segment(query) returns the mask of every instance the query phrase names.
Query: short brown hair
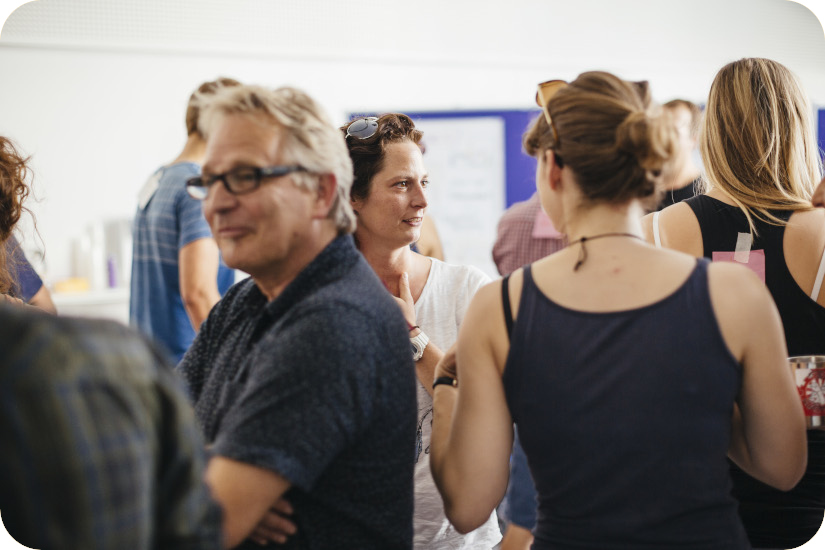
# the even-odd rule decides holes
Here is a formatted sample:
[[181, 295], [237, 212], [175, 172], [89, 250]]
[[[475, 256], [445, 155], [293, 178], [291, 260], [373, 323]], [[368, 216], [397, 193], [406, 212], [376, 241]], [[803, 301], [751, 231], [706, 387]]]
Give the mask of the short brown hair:
[[239, 81], [229, 78], [221, 77], [216, 80], [205, 82], [199, 86], [197, 90], [191, 94], [188, 103], [185, 118], [187, 133], [187, 137], [197, 133], [203, 140], [204, 134], [200, 129], [199, 124], [200, 108], [202, 104], [204, 96], [213, 95], [221, 88], [241, 85]]
[[668, 167], [676, 150], [676, 134], [672, 124], [652, 101], [647, 82], [628, 82], [606, 72], [586, 72], [554, 95], [550, 100], [547, 107], [558, 132], [558, 142], [544, 116], [539, 115], [523, 137], [525, 151], [532, 156], [538, 156], [543, 150], [552, 149], [570, 167], [585, 198], [592, 202], [623, 202], [636, 198], [655, 201], [663, 170]]
[[689, 111], [691, 116], [690, 131], [690, 137], [695, 140], [697, 139], [701, 120], [702, 112], [701, 108], [693, 102], [683, 99], [677, 98], [663, 104], [664, 109], [674, 110], [681, 107]]
[[406, 115], [398, 113], [391, 113], [377, 117], [378, 128], [374, 135], [363, 140], [353, 136], [346, 137], [346, 131], [354, 120], [340, 128], [345, 137], [354, 171], [354, 178], [350, 196], [353, 200], [366, 198], [369, 194], [371, 179], [382, 170], [386, 146], [393, 143], [408, 140], [421, 147], [422, 132], [416, 128], [411, 118]]

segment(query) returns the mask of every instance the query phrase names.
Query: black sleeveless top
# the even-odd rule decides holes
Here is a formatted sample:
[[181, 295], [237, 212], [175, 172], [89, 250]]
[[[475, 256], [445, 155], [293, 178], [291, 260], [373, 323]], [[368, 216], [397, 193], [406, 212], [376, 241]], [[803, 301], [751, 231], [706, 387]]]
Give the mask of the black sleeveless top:
[[651, 305], [626, 311], [598, 313], [570, 310], [550, 300], [536, 286], [526, 266], [518, 316], [512, 330], [511, 345], [503, 376], [506, 399], [521, 439], [538, 493], [538, 515], [533, 549], [568, 548], [636, 548], [731, 549], [750, 548], [736, 512], [726, 460], [734, 401], [741, 387], [741, 368], [731, 355], [721, 335], [709, 298], [706, 260], [700, 259], [686, 282], [671, 295]]
[[[788, 492], [779, 491], [756, 480], [731, 463], [731, 475], [734, 486], [733, 494], [740, 502], [739, 512], [753, 547], [792, 548], [809, 541], [822, 525], [825, 506], [825, 431], [808, 430], [808, 463], [805, 475], [794, 489]], [[758, 234], [753, 241], [751, 250], [763, 250], [765, 257], [765, 282], [774, 299], [781, 316], [790, 356], [799, 355], [825, 354], [825, 309], [809, 297], [798, 285], [790, 273], [785, 262], [783, 241], [785, 227], [771, 225], [755, 219]], [[738, 207], [726, 204], [711, 197], [703, 195], [684, 201], [691, 207], [699, 222], [703, 240], [704, 256], [711, 258], [714, 251], [735, 251], [738, 233], [749, 233], [749, 228], [746, 217]], [[787, 221], [792, 213], [788, 211], [773, 211], [774, 215]]]
[[[763, 250], [765, 257], [765, 282], [774, 299], [781, 317], [790, 356], [803, 355], [825, 354], [825, 307], [820, 306], [803, 291], [792, 277], [785, 262], [783, 242], [785, 227], [771, 225], [755, 219], [758, 235], [754, 238], [751, 250]], [[684, 201], [691, 207], [699, 223], [703, 241], [703, 255], [711, 259], [714, 251], [735, 251], [738, 233], [749, 233], [749, 227], [745, 215], [738, 207], [726, 204], [704, 194]], [[787, 211], [773, 211], [774, 215], [787, 222], [792, 212]]]

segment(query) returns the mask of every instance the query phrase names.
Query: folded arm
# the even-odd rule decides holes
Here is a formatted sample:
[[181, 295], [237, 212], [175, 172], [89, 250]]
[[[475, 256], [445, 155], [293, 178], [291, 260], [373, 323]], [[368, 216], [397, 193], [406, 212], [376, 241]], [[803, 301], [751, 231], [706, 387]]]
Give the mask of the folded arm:
[[223, 518], [224, 548], [234, 548], [249, 536], [271, 508], [290, 487], [290, 482], [277, 473], [267, 469], [216, 455], [209, 462], [206, 473], [206, 480], [211, 490], [213, 498], [219, 503], [223, 511]]

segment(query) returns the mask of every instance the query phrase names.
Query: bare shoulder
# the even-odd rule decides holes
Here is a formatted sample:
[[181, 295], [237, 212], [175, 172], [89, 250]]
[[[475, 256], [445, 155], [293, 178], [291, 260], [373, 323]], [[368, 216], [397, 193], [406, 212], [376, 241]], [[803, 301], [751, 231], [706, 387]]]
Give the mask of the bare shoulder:
[[[686, 203], [682, 202], [667, 207], [659, 213], [659, 230], [662, 246], [687, 253], [695, 257], [701, 257], [703, 253], [703, 246], [701, 230], [698, 220], [690, 207]], [[652, 213], [651, 220], [652, 225]]]
[[[504, 314], [502, 288], [505, 279], [501, 278], [486, 284], [477, 291], [473, 298], [463, 323], [474, 325], [478, 328], [503, 325]], [[513, 318], [515, 318], [521, 291], [523, 276], [523, 269], [518, 269], [509, 276], [507, 286]]]
[[[489, 307], [498, 303], [500, 304], [502, 299], [502, 286], [504, 283], [505, 278], [499, 278], [482, 286], [478, 291], [473, 298], [473, 303], [478, 307]], [[513, 298], [513, 290], [515, 286], [515, 282], [518, 281], [518, 290], [520, 290], [523, 269], [520, 268], [512, 273], [508, 279], [508, 286], [511, 296], [511, 303]]]
[[786, 249], [789, 244], [798, 245], [802, 245], [807, 244], [811, 248], [807, 252], [821, 252], [820, 244], [825, 243], [825, 209], [819, 208], [813, 210], [806, 210], [795, 212], [788, 221], [788, 225], [785, 231], [785, 243]]
[[[825, 252], [825, 210], [821, 209], [795, 212], [790, 218], [785, 231], [783, 244], [785, 260], [788, 268], [795, 281], [806, 294], [810, 294], [813, 289], [820, 262]], [[825, 305], [825, 293], [820, 292], [818, 301], [821, 305]]]
[[723, 336], [734, 357], [741, 359], [745, 346], [754, 334], [758, 333], [762, 321], [779, 315], [767, 288], [758, 276], [747, 267], [731, 262], [715, 262], [710, 265], [708, 271], [709, 292], [713, 309]]
[[825, 209], [819, 208], [814, 208], [814, 209], [798, 211], [791, 216], [792, 225], [798, 225], [803, 228], [816, 229], [821, 230], [823, 224], [825, 224]]
[[712, 294], [717, 290], [724, 294], [726, 299], [739, 301], [749, 298], [769, 298], [770, 296], [764, 284], [758, 276], [750, 269], [734, 262], [712, 262], [708, 269], [709, 286]]
[[819, 257], [825, 244], [825, 208], [795, 212], [790, 218], [785, 231], [785, 243], [786, 255], [793, 255], [797, 253], [801, 255], [815, 256], [818, 264]]

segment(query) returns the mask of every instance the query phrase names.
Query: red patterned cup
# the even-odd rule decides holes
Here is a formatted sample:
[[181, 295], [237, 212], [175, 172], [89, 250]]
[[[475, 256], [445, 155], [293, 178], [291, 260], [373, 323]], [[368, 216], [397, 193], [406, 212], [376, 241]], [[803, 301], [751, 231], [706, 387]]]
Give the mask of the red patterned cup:
[[797, 388], [803, 405], [808, 428], [820, 428], [825, 427], [825, 356], [820, 355], [804, 356], [790, 357], [789, 362], [795, 374]]

